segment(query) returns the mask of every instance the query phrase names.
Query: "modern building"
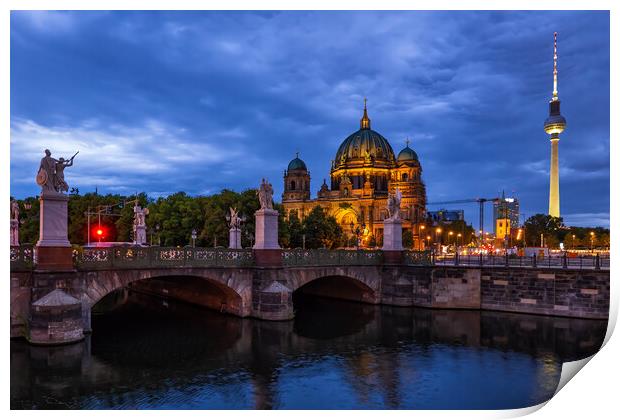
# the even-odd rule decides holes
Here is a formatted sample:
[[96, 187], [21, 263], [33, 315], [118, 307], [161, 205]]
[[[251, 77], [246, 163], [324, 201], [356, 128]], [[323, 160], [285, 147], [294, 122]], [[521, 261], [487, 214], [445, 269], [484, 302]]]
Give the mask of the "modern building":
[[553, 75], [553, 87], [552, 98], [549, 104], [549, 116], [545, 121], [544, 128], [546, 133], [550, 135], [551, 148], [550, 171], [549, 208], [549, 216], [560, 217], [559, 169], [559, 155], [558, 157], [559, 136], [564, 130], [566, 126], [566, 121], [560, 112], [560, 101], [558, 97], [558, 73], [557, 62], [558, 58], [557, 49], [557, 31], [554, 35]]
[[464, 210], [455, 210], [439, 209], [441, 210], [427, 212], [427, 218], [431, 220], [434, 224], [439, 223], [450, 223], [456, 221], [464, 221]]
[[383, 235], [383, 221], [387, 216], [387, 203], [388, 193], [394, 193], [397, 187], [402, 192], [401, 209], [401, 216], [403, 220], [403, 231], [411, 231], [416, 249], [421, 246], [420, 226], [424, 224], [426, 213], [426, 190], [422, 178], [422, 168], [415, 151], [407, 145], [396, 155], [387, 139], [372, 129], [365, 101], [363, 115], [360, 121], [360, 128], [343, 140], [331, 165], [329, 185], [325, 179], [315, 199], [311, 199], [310, 186], [310, 174], [305, 163], [297, 156], [289, 164], [284, 174], [284, 189], [282, 202], [286, 217], [296, 214], [301, 220], [310, 213], [315, 206], [321, 206], [330, 215], [334, 216], [346, 234], [351, 237], [358, 228], [361, 232], [361, 245], [366, 246], [371, 245], [373, 238], [378, 243]]
[[493, 208], [494, 234], [496, 239], [503, 239], [508, 234], [510, 234], [511, 230], [519, 226], [519, 220], [520, 216], [518, 199], [513, 197], [505, 197], [505, 193], [502, 193], [502, 197], [498, 200], [494, 201]]

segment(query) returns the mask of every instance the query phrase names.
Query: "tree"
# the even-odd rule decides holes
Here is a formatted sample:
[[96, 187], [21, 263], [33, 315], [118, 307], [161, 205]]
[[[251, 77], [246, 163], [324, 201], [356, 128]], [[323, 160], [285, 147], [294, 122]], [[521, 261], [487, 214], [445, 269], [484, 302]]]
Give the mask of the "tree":
[[543, 214], [536, 214], [527, 219], [524, 224], [526, 244], [532, 246], [536, 246], [540, 244], [540, 236], [542, 235], [548, 245], [555, 246], [559, 243], [559, 235], [561, 234], [563, 226], [563, 220], [564, 219]]
[[402, 235], [402, 244], [404, 248], [408, 249], [412, 247], [413, 243], [413, 235], [411, 231], [411, 230], [406, 229], [408, 230], [403, 230]]
[[315, 206], [302, 223], [302, 230], [306, 237], [306, 248], [337, 248], [340, 244], [342, 240], [343, 232], [336, 220], [333, 216], [328, 216], [320, 206]]
[[303, 235], [304, 233], [302, 224], [299, 219], [296, 213], [294, 213], [289, 216], [288, 221], [283, 218], [283, 223], [280, 224], [279, 237], [280, 235], [280, 244], [285, 248], [298, 248], [303, 246]]

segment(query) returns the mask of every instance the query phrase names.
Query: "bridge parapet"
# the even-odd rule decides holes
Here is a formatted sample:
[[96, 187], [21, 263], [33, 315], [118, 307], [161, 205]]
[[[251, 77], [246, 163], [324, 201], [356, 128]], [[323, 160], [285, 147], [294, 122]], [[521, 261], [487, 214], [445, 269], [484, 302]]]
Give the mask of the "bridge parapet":
[[248, 267], [254, 264], [252, 250], [234, 249], [156, 247], [112, 247], [110, 248], [95, 248], [85, 249], [78, 253], [77, 260], [77, 266], [81, 269], [139, 268], [206, 267]]
[[428, 266], [432, 265], [433, 261], [432, 260], [431, 251], [412, 251], [406, 250], [408, 251], [404, 251], [403, 264], [410, 266]]
[[34, 262], [34, 250], [32, 245], [23, 245], [19, 246], [10, 246], [10, 267], [11, 271], [28, 270], [33, 268]]
[[303, 250], [298, 249], [294, 250], [282, 250], [282, 260], [284, 266], [325, 266], [374, 265], [380, 265], [383, 261], [383, 253], [378, 250], [373, 251], [363, 250], [335, 250], [321, 249]]

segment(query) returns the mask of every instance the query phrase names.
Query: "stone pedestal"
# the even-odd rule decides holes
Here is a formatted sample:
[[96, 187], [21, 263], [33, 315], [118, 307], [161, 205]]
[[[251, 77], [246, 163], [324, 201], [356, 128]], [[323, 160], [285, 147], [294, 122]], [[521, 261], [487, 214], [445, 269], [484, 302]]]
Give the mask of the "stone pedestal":
[[82, 305], [79, 300], [69, 295], [60, 289], [56, 289], [31, 304], [28, 340], [33, 344], [48, 345], [52, 345], [72, 343], [83, 339]]
[[135, 227], [134, 238], [134, 243], [138, 245], [148, 244], [147, 243], [146, 225], [139, 225]]
[[41, 193], [40, 202], [40, 237], [37, 243], [37, 268], [44, 270], [73, 270], [72, 250], [70, 242], [68, 240], [68, 230], [67, 226], [68, 220], [68, 205], [69, 197], [60, 193], [46, 191]]
[[389, 220], [385, 220], [384, 222], [383, 245], [382, 249], [385, 251], [403, 251], [402, 240], [402, 222], [399, 220], [395, 221]]
[[280, 249], [278, 242], [278, 211], [271, 209], [261, 209], [255, 212], [255, 243], [253, 248], [256, 250], [271, 250]]
[[10, 245], [13, 246], [19, 246], [19, 221], [15, 219], [11, 219], [10, 222]]
[[68, 230], [67, 226], [68, 220], [68, 205], [69, 197], [63, 194], [54, 192], [42, 192], [40, 199], [40, 237], [36, 247], [70, 247], [71, 245], [68, 239]]
[[231, 228], [229, 232], [229, 248], [232, 249], [240, 249], [242, 248], [241, 241], [241, 230], [238, 228]]

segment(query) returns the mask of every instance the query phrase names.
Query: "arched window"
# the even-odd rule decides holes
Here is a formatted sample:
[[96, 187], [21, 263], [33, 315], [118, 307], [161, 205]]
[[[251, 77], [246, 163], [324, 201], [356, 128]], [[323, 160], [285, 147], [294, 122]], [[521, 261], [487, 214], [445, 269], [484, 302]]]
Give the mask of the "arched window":
[[402, 181], [408, 181], [408, 175], [407, 173], [403, 173], [402, 176]]
[[292, 180], [290, 186], [291, 184], [291, 190], [295, 190], [296, 184], [294, 180]]
[[349, 192], [348, 188], [344, 188], [344, 196], [347, 197], [348, 197]]

